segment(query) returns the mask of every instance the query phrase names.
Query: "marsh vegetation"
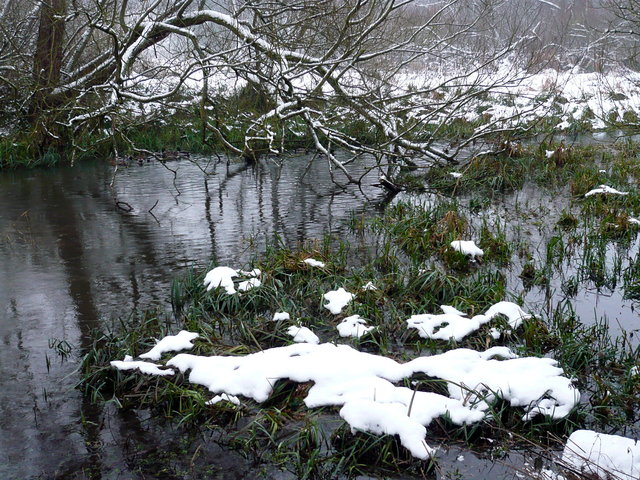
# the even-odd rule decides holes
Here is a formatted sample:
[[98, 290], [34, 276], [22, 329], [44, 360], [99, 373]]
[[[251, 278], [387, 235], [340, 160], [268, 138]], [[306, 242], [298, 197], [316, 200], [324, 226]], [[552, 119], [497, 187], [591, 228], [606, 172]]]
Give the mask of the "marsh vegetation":
[[[215, 431], [226, 446], [238, 449], [263, 466], [276, 466], [300, 478], [329, 478], [364, 474], [378, 476], [414, 475], [443, 478], [455, 475], [456, 463], [434, 457], [427, 462], [413, 458], [394, 436], [350, 431], [332, 407], [306, 408], [303, 400], [312, 384], [278, 380], [269, 399], [261, 403], [242, 398], [239, 405], [223, 401], [210, 406], [210, 391], [189, 382], [186, 375], [151, 377], [111, 367], [110, 361], [141, 354], [153, 347], [156, 339], [183, 329], [199, 333], [191, 353], [196, 355], [241, 356], [293, 343], [286, 329], [294, 323], [311, 328], [323, 341], [350, 345], [357, 350], [404, 361], [460, 348], [482, 351], [494, 346], [507, 346], [520, 356], [553, 357], [581, 393], [580, 402], [567, 418], [522, 420], [523, 410], [497, 398], [490, 406], [490, 413], [480, 422], [460, 427], [443, 417], [428, 427], [428, 443], [477, 452], [490, 463], [503, 457], [511, 470], [542, 479], [541, 466], [560, 472], [558, 450], [571, 432], [582, 427], [637, 437], [640, 378], [636, 373], [640, 352], [634, 313], [638, 284], [640, 195], [635, 188], [640, 174], [637, 145], [629, 142], [611, 148], [550, 145], [519, 149], [517, 154], [473, 158], [455, 177], [450, 167], [432, 168], [419, 181], [421, 192], [401, 195], [377, 219], [355, 215], [348, 221], [349, 239], [330, 237], [289, 247], [276, 238], [242, 268], [260, 268], [262, 285], [231, 296], [222, 287], [208, 291], [203, 287], [204, 271], [196, 270], [174, 281], [171, 291], [172, 316], [151, 312], [135, 314], [97, 333], [82, 362], [83, 379], [79, 387], [96, 402], [108, 400], [125, 409], [147, 409], [188, 429]], [[437, 340], [421, 337], [405, 323], [411, 315], [438, 312], [441, 305], [449, 305], [472, 316], [505, 299], [523, 306], [532, 316], [515, 329], [501, 316], [460, 340]], [[340, 320], [357, 313], [376, 329], [358, 338], [342, 339], [335, 328]], [[338, 287], [356, 294], [338, 317], [323, 307], [323, 294]], [[452, 240], [473, 238], [485, 254], [474, 260], [450, 248]], [[432, 392], [446, 392], [448, 382], [425, 376], [410, 379], [409, 387]], [[609, 310], [588, 299], [616, 298], [621, 313], [612, 318]], [[516, 451], [537, 459], [534, 469], [507, 459]], [[628, 194], [586, 194], [603, 183]], [[302, 261], [310, 257], [325, 263], [316, 268]], [[273, 320], [275, 312], [289, 312], [291, 319]], [[364, 288], [370, 281], [376, 288]]]

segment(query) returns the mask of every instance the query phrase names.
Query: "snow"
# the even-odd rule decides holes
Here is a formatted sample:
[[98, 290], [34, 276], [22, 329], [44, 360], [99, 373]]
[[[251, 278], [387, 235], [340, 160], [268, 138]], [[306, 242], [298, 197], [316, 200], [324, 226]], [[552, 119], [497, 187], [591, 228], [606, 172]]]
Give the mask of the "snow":
[[302, 326], [290, 326], [287, 331], [288, 334], [293, 337], [293, 341], [298, 343], [302, 343], [319, 344], [320, 341], [317, 335], [312, 332], [309, 328]]
[[273, 321], [281, 321], [290, 320], [290, 314], [287, 312], [276, 312], [273, 317]]
[[596, 475], [600, 478], [608, 480], [637, 480], [640, 476], [640, 443], [636, 440], [620, 436], [600, 433], [589, 430], [579, 430], [572, 433], [567, 442], [562, 455], [562, 461], [569, 467], [583, 474]]
[[476, 315], [469, 320], [465, 314], [450, 306], [445, 305], [441, 306], [443, 314], [420, 314], [411, 316], [407, 321], [408, 327], [418, 330], [419, 335], [424, 338], [459, 341], [496, 317], [501, 314], [507, 316], [509, 325], [513, 328], [517, 328], [521, 325], [522, 321], [531, 317], [517, 305], [511, 302], [503, 301], [493, 305], [483, 314]]
[[199, 337], [199, 333], [190, 332], [182, 330], [176, 335], [170, 335], [157, 342], [155, 346], [149, 351], [140, 355], [140, 358], [144, 358], [156, 361], [160, 359], [163, 353], [172, 351], [189, 350], [193, 348], [193, 340]]
[[240, 276], [251, 277], [247, 280], [243, 281], [238, 284], [238, 290], [243, 292], [261, 285], [261, 281], [257, 277], [261, 276], [261, 270], [256, 268], [250, 271], [237, 270], [226, 266], [218, 266], [208, 272], [205, 277], [204, 282], [204, 286], [206, 286], [208, 291], [214, 288], [223, 287], [228, 295], [232, 295], [237, 293], [234, 283], [233, 278]]
[[449, 172], [449, 176], [450, 175], [455, 178], [459, 178], [463, 176], [463, 174], [459, 172]]
[[549, 159], [557, 152], [554, 150], [545, 150], [545, 156], [548, 160]]
[[417, 458], [426, 458], [432, 456], [436, 450], [428, 445], [425, 440], [426, 428], [421, 424], [413, 420], [408, 414], [408, 410], [405, 405], [393, 402], [384, 403], [369, 399], [356, 399], [345, 404], [340, 411], [340, 415], [351, 427], [351, 431], [364, 431], [379, 435], [386, 434], [399, 436], [402, 444]]
[[515, 329], [521, 325], [523, 320], [531, 318], [531, 315], [523, 311], [521, 307], [514, 303], [505, 301], [501, 301], [490, 307], [485, 313], [486, 316], [493, 318], [500, 314], [504, 315], [508, 318], [508, 322], [511, 327]]
[[447, 340], [452, 339], [459, 341], [474, 331], [478, 330], [488, 319], [483, 315], [476, 316], [471, 319], [457, 315], [444, 313], [446, 314], [420, 314], [411, 316], [407, 321], [408, 327], [418, 330], [419, 335], [424, 338]]
[[261, 274], [262, 273], [260, 269], [256, 268], [253, 269], [249, 271], [240, 270], [239, 273], [244, 276], [249, 277], [259, 277]]
[[325, 267], [325, 263], [322, 262], [314, 259], [312, 258], [308, 258], [304, 260], [303, 261], [303, 262], [309, 265], [314, 267], [323, 268]]
[[164, 376], [173, 375], [175, 372], [171, 369], [160, 369], [161, 365], [159, 365], [143, 361], [135, 361], [130, 358], [132, 357], [126, 357], [124, 361], [111, 361], [110, 365], [119, 370], [125, 371], [130, 370], [138, 370], [142, 373], [150, 375]]
[[363, 291], [371, 291], [378, 290], [378, 288], [370, 281], [361, 287]]
[[336, 290], [330, 291], [323, 295], [324, 298], [328, 303], [324, 305], [331, 313], [335, 315], [340, 314], [342, 310], [355, 296], [351, 293], [347, 292], [344, 288], [341, 287]]
[[[427, 91], [436, 89], [447, 98], [453, 98], [456, 85], [471, 82], [490, 88], [489, 95], [483, 99], [478, 98], [459, 106], [459, 117], [473, 122], [487, 116], [498, 125], [509, 127], [551, 116], [558, 117], [557, 129], [564, 130], [576, 124], [583, 125], [587, 122], [594, 129], [602, 129], [608, 126], [608, 117], [623, 119], [625, 112], [640, 113], [640, 73], [620, 66], [604, 73], [582, 71], [578, 68], [569, 68], [564, 70], [546, 69], [534, 74], [522, 70], [509, 58], [488, 69], [482, 68], [470, 76], [456, 66], [448, 65], [446, 61], [432, 65], [427, 71], [401, 72], [394, 77], [400, 89], [409, 90], [409, 86]], [[432, 122], [444, 119], [450, 112], [436, 112], [426, 109], [417, 109], [412, 115], [417, 121]]]
[[233, 278], [238, 276], [238, 271], [229, 267], [223, 266], [218, 266], [208, 272], [205, 277], [204, 282], [204, 286], [206, 286], [208, 291], [214, 288], [223, 287], [229, 295], [237, 293], [233, 282]]
[[369, 332], [375, 328], [371, 326], [366, 326], [367, 320], [362, 318], [358, 315], [353, 315], [345, 318], [337, 327], [340, 337], [354, 337], [358, 338]]
[[[573, 387], [570, 379], [561, 376], [563, 372], [553, 358], [519, 357], [505, 347], [492, 347], [484, 353], [466, 349], [456, 349], [431, 357], [421, 357], [410, 362], [405, 366], [412, 366], [415, 371], [420, 371], [430, 376], [447, 380], [450, 397], [458, 399], [468, 405], [483, 411], [499, 396], [508, 401], [511, 405], [524, 407], [525, 413], [522, 420], [528, 420], [540, 414], [556, 419], [566, 417], [578, 402], [580, 397], [578, 390]], [[507, 360], [497, 360], [492, 357], [501, 357]]]
[[240, 292], [246, 291], [253, 288], [261, 286], [261, 281], [257, 278], [250, 278], [250, 279], [239, 283], [238, 287], [238, 291], [242, 291]]
[[213, 398], [206, 402], [206, 405], [214, 405], [222, 401], [226, 401], [236, 405], [240, 405], [240, 401], [238, 397], [233, 395], [229, 395], [225, 393], [222, 393], [224, 394], [214, 396]]
[[466, 314], [465, 313], [458, 310], [454, 307], [447, 305], [441, 305], [441, 310], [446, 314], [452, 314], [460, 316], [466, 316]]
[[463, 254], [468, 255], [474, 258], [477, 256], [481, 256], [484, 254], [483, 250], [476, 246], [475, 241], [456, 240], [451, 242], [451, 248]]
[[599, 187], [591, 190], [583, 196], [588, 197], [597, 194], [610, 194], [623, 195], [628, 195], [628, 192], [622, 192], [615, 189], [606, 185], [600, 185]]
[[[478, 422], [485, 417], [489, 404], [499, 395], [513, 406], [524, 407], [526, 420], [540, 413], [557, 419], [566, 416], [579, 401], [579, 393], [552, 358], [519, 358], [506, 347], [495, 347], [483, 352], [466, 349], [457, 349], [438, 355], [420, 357], [403, 364], [389, 358], [358, 351], [346, 345], [300, 343], [266, 350], [244, 356], [197, 356], [189, 354], [178, 354], [166, 364], [183, 372], [190, 371], [189, 381], [204, 386], [215, 394], [241, 395], [262, 403], [268, 399], [278, 379], [313, 383], [304, 400], [306, 407], [341, 406], [340, 414], [355, 430], [398, 435], [402, 444], [417, 458], [427, 458], [436, 451], [425, 443], [426, 427], [437, 417], [447, 415], [454, 424], [460, 425]], [[417, 373], [448, 381], [449, 397], [395, 385]]]
[[640, 219], [635, 218], [633, 217], [629, 217], [628, 220], [629, 223], [632, 224], [640, 225]]

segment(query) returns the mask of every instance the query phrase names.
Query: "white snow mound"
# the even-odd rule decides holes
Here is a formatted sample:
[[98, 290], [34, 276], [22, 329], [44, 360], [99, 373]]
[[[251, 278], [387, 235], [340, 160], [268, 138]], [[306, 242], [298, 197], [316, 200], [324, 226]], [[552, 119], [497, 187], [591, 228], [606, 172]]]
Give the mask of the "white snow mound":
[[562, 460], [567, 466], [583, 474], [596, 475], [601, 479], [610, 480], [637, 480], [640, 476], [640, 444], [637, 440], [615, 435], [610, 435], [587, 430], [578, 430], [571, 434], [563, 451]]
[[343, 319], [341, 323], [337, 325], [337, 329], [341, 337], [354, 337], [358, 338], [369, 332], [376, 327], [366, 326], [367, 320], [360, 317], [360, 315], [353, 315]]
[[335, 315], [340, 314], [342, 310], [355, 296], [351, 293], [347, 292], [344, 288], [341, 287], [337, 290], [329, 291], [323, 295], [324, 298], [328, 303], [324, 305], [331, 313]]
[[273, 321], [279, 321], [290, 320], [290, 314], [287, 312], [276, 312], [273, 317]]
[[171, 351], [189, 350], [193, 348], [193, 340], [199, 337], [199, 333], [190, 332], [182, 330], [176, 335], [170, 335], [165, 337], [156, 343], [156, 345], [149, 351], [140, 355], [140, 358], [144, 358], [154, 360], [156, 361], [160, 359], [163, 353]]
[[[457, 425], [477, 422], [484, 418], [489, 403], [499, 395], [512, 405], [524, 407], [526, 419], [541, 413], [557, 419], [566, 416], [578, 401], [580, 395], [552, 358], [518, 358], [507, 347], [495, 347], [484, 352], [462, 349], [428, 357], [421, 357], [403, 364], [386, 357], [360, 352], [346, 345], [300, 343], [266, 350], [241, 357], [177, 355], [166, 364], [183, 372], [190, 371], [189, 381], [204, 386], [215, 394], [240, 395], [262, 402], [267, 401], [278, 379], [312, 383], [304, 402], [310, 408], [325, 406], [341, 406], [340, 414], [354, 430], [398, 435], [402, 444], [416, 457], [426, 459], [436, 451], [425, 442], [426, 428], [435, 418], [446, 415]], [[395, 385], [417, 373], [449, 381], [449, 397]]]
[[465, 255], [468, 255], [474, 258], [478, 256], [482, 256], [484, 254], [483, 250], [478, 247], [477, 246], [474, 241], [457, 240], [451, 242], [450, 246], [455, 250]]
[[261, 281], [257, 278], [253, 277], [255, 278], [249, 278], [251, 279], [239, 283], [238, 287], [238, 291], [242, 291], [241, 292], [245, 291], [261, 286]]
[[312, 332], [309, 328], [302, 326], [290, 326], [287, 331], [288, 334], [293, 337], [293, 341], [299, 343], [303, 343], [318, 344], [320, 341], [317, 335]]
[[130, 370], [138, 370], [142, 373], [150, 375], [164, 376], [173, 375], [175, 372], [171, 369], [160, 369], [161, 365], [151, 363], [142, 361], [135, 361], [127, 359], [123, 361], [111, 361], [110, 365], [116, 369], [125, 371]]
[[231, 295], [236, 293], [235, 287], [233, 282], [233, 278], [238, 276], [238, 271], [229, 267], [223, 266], [218, 266], [208, 272], [205, 277], [204, 282], [204, 286], [206, 286], [208, 291], [214, 288], [222, 287], [226, 290], [227, 294]]
[[214, 405], [222, 401], [225, 401], [236, 405], [240, 405], [240, 401], [237, 396], [230, 395], [223, 393], [224, 394], [214, 396], [213, 398], [206, 402], [206, 405]]
[[308, 258], [304, 260], [303, 261], [303, 262], [309, 265], [314, 267], [323, 268], [325, 267], [325, 263], [314, 259], [312, 258]]
[[423, 338], [459, 341], [493, 319], [500, 314], [505, 315], [508, 319], [509, 325], [513, 328], [518, 328], [524, 320], [532, 316], [523, 311], [518, 305], [511, 302], [502, 301], [493, 305], [483, 314], [476, 315], [470, 319], [463, 313], [452, 307], [446, 305], [440, 306], [444, 314], [420, 314], [411, 316], [407, 321], [408, 327], [418, 330], [418, 334]]
[[610, 194], [621, 195], [623, 196], [628, 195], [629, 192], [623, 192], [616, 189], [612, 187], [605, 185], [600, 185], [599, 187], [591, 190], [583, 196], [588, 197], [597, 194]]

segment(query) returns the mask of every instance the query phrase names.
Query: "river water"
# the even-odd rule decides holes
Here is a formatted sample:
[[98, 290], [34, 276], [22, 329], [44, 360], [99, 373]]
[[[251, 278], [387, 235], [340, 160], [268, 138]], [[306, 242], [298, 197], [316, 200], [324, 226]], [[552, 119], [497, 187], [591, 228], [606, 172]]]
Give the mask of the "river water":
[[[77, 354], [88, 344], [91, 332], [111, 318], [125, 316], [135, 308], [169, 309], [170, 282], [189, 266], [207, 266], [212, 259], [237, 266], [277, 234], [290, 246], [332, 231], [338, 234], [352, 210], [364, 210], [366, 197], [359, 188], [342, 189], [331, 182], [325, 161], [309, 164], [310, 156], [301, 156], [272, 160], [250, 167], [213, 158], [200, 158], [198, 163], [185, 161], [163, 164], [152, 162], [119, 169], [114, 178], [114, 168], [103, 162], [48, 170], [4, 172], [0, 175], [0, 447], [0, 479], [49, 478], [131, 478], [130, 456], [122, 451], [128, 439], [138, 437], [135, 449], [154, 448], [167, 443], [153, 434], [144, 419], [98, 411], [73, 388], [76, 383]], [[66, 341], [75, 348], [66, 361], [49, 346]], [[384, 194], [375, 187], [366, 188], [368, 200], [381, 200]], [[240, 460], [232, 470], [221, 460], [221, 471], [242, 471]], [[375, 182], [375, 172], [365, 179], [365, 185]], [[356, 172], [365, 173], [364, 164], [353, 166]]]

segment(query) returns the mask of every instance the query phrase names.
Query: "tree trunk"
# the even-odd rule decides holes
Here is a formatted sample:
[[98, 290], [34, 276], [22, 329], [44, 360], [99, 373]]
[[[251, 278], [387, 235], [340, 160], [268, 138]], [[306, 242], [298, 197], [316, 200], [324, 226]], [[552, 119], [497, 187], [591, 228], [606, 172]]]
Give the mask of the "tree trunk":
[[30, 111], [36, 140], [42, 150], [47, 150], [57, 139], [54, 124], [51, 120], [55, 115], [56, 104], [51, 99], [50, 93], [60, 83], [63, 52], [63, 45], [65, 29], [66, 0], [44, 0], [41, 7], [39, 27], [33, 66], [34, 88], [34, 93]]

